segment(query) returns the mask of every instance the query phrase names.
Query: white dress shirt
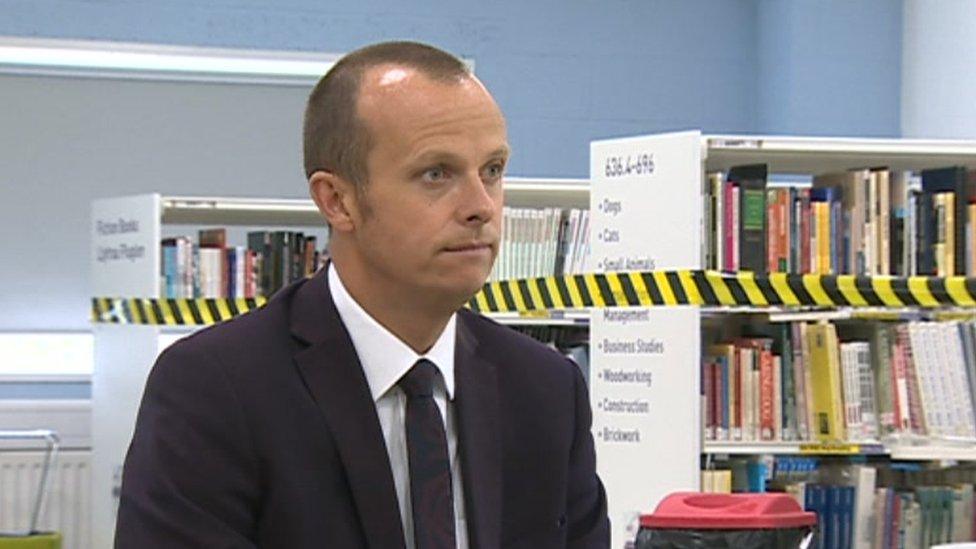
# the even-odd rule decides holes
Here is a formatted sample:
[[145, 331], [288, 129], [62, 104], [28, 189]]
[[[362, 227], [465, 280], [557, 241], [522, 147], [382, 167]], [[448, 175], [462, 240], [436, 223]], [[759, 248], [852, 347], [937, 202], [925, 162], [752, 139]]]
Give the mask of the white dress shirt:
[[468, 543], [460, 465], [457, 455], [457, 430], [453, 404], [454, 390], [454, 358], [456, 338], [456, 315], [452, 315], [441, 335], [425, 355], [419, 355], [373, 318], [353, 299], [342, 283], [334, 265], [330, 263], [327, 268], [330, 292], [338, 313], [349, 334], [365, 374], [377, 411], [393, 475], [407, 549], [415, 548], [405, 421], [406, 396], [396, 384], [420, 358], [426, 358], [440, 370], [442, 383], [435, 382], [433, 397], [444, 419], [451, 469], [456, 537], [458, 549], [468, 549]]

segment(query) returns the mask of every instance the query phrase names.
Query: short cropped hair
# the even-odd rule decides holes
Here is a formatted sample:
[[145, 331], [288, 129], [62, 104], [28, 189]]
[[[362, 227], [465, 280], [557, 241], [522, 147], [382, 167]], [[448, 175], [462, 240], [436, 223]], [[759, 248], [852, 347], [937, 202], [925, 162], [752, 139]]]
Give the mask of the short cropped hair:
[[425, 44], [406, 41], [397, 41], [374, 44], [357, 50], [343, 57], [325, 74], [310, 94], [306, 108], [303, 127], [304, 166], [307, 177], [320, 170], [330, 171], [352, 182], [358, 192], [364, 188], [368, 180], [366, 158], [371, 146], [371, 137], [366, 124], [358, 115], [357, 104], [363, 76], [370, 69], [385, 65], [393, 65], [416, 70], [431, 79], [444, 82], [460, 81], [473, 75], [467, 66], [452, 54]]

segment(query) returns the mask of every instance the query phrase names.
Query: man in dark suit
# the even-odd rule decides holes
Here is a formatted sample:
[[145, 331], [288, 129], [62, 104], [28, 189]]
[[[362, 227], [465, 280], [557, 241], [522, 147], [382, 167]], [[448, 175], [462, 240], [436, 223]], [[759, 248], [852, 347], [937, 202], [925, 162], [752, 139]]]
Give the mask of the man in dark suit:
[[125, 466], [116, 536], [116, 547], [461, 549], [528, 548], [605, 548], [610, 545], [605, 493], [596, 473], [587, 387], [573, 363], [537, 342], [461, 308], [482, 286], [497, 254], [503, 201], [502, 177], [509, 154], [504, 117], [486, 89], [455, 57], [429, 46], [404, 42], [373, 45], [346, 56], [322, 79], [310, 96], [305, 119], [305, 166], [313, 198], [331, 228], [331, 263], [314, 277], [285, 287], [263, 309], [183, 339], [161, 355], [149, 378]]

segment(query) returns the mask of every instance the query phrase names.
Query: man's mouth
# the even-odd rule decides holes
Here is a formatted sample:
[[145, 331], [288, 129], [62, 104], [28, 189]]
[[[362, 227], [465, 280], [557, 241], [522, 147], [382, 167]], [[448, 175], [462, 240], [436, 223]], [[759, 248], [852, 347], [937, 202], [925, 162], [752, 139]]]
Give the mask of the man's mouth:
[[450, 252], [475, 252], [485, 250], [490, 250], [491, 248], [490, 244], [484, 243], [468, 243], [459, 245], [446, 247], [446, 250]]

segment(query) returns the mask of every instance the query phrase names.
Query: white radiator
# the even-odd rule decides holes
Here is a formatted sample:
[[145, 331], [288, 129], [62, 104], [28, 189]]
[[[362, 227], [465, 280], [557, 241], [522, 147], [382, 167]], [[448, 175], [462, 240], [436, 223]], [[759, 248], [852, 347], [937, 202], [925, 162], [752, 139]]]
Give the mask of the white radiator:
[[[59, 451], [51, 475], [39, 522], [39, 531], [58, 531], [63, 535], [63, 549], [90, 549], [91, 467], [91, 451]], [[0, 531], [22, 531], [29, 526], [32, 507], [41, 477], [44, 460], [44, 451], [4, 450], [0, 449]]]

